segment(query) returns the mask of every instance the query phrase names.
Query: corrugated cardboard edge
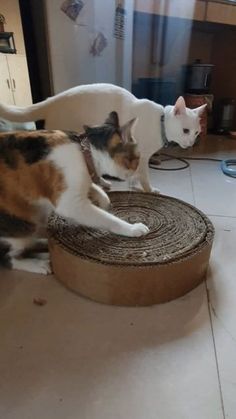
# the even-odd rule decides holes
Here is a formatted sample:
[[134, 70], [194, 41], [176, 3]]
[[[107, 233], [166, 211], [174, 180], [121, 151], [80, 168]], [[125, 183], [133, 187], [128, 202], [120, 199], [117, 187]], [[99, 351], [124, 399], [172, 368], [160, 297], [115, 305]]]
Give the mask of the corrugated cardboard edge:
[[137, 267], [133, 266], [107, 265], [102, 264], [75, 256], [64, 249], [52, 238], [49, 238], [49, 246], [53, 270], [57, 279], [61, 282], [68, 288], [92, 300], [106, 304], [124, 306], [145, 306], [168, 302], [181, 296], [187, 293], [204, 281], [207, 272], [212, 245], [212, 240], [209, 240], [200, 246], [200, 249], [187, 257], [178, 260], [172, 263]]

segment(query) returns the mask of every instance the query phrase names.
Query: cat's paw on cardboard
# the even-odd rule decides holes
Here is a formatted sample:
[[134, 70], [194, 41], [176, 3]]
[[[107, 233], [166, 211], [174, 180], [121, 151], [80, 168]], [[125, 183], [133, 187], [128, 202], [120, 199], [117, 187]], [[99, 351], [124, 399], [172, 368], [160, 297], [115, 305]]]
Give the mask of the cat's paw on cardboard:
[[133, 237], [139, 237], [145, 235], [149, 233], [149, 229], [145, 224], [141, 223], [136, 223], [132, 225], [131, 230], [131, 234], [133, 234], [129, 236]]

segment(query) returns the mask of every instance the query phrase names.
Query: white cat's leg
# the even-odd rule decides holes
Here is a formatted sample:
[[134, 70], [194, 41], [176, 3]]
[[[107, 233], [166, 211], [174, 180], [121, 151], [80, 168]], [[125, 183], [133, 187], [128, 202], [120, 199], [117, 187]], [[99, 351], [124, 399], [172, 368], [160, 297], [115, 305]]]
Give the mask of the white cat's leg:
[[78, 194], [74, 194], [70, 193], [70, 199], [68, 199], [68, 190], [67, 193], [67, 199], [63, 201], [61, 205], [60, 204], [56, 211], [60, 215], [71, 219], [75, 222], [82, 225], [106, 230], [116, 234], [121, 235], [132, 237], [138, 237], [147, 234], [149, 231], [148, 227], [141, 223], [130, 224], [94, 205], [91, 202], [87, 197], [83, 198], [79, 197]]
[[91, 199], [93, 203], [98, 204], [99, 207], [104, 209], [108, 209], [110, 206], [110, 200], [108, 196], [105, 191], [101, 189], [98, 185], [94, 184], [92, 184], [89, 192], [89, 196]]
[[160, 191], [156, 188], [154, 188], [151, 186], [149, 174], [149, 160], [147, 159], [141, 159], [140, 162], [137, 174], [137, 176], [144, 191], [145, 192], [149, 192], [160, 193]]

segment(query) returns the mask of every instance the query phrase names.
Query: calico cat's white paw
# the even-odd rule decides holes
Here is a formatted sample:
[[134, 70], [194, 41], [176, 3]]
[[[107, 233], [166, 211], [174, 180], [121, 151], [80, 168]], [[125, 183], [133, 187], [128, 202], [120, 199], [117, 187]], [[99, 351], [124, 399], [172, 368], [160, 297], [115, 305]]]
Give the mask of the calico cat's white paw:
[[136, 223], [132, 225], [131, 228], [129, 236], [132, 237], [139, 237], [145, 235], [149, 233], [149, 228], [147, 226], [142, 223]]
[[20, 270], [33, 273], [45, 275], [48, 275], [52, 273], [51, 267], [49, 259], [43, 260], [27, 258], [18, 259], [14, 258], [11, 261], [12, 268], [18, 270]]
[[46, 275], [48, 275], [52, 273], [51, 264], [50, 266], [50, 261], [47, 259], [35, 259], [34, 266], [31, 268], [33, 268], [33, 272], [36, 273]]

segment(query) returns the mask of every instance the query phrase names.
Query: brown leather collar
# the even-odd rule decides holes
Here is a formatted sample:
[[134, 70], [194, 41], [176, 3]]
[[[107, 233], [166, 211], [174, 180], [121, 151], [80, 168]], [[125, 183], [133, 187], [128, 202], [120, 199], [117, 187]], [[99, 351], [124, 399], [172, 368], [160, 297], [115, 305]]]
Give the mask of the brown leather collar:
[[100, 178], [97, 173], [95, 167], [91, 151], [91, 145], [89, 140], [86, 134], [79, 134], [76, 139], [79, 144], [86, 163], [88, 171], [93, 183], [100, 185]]

